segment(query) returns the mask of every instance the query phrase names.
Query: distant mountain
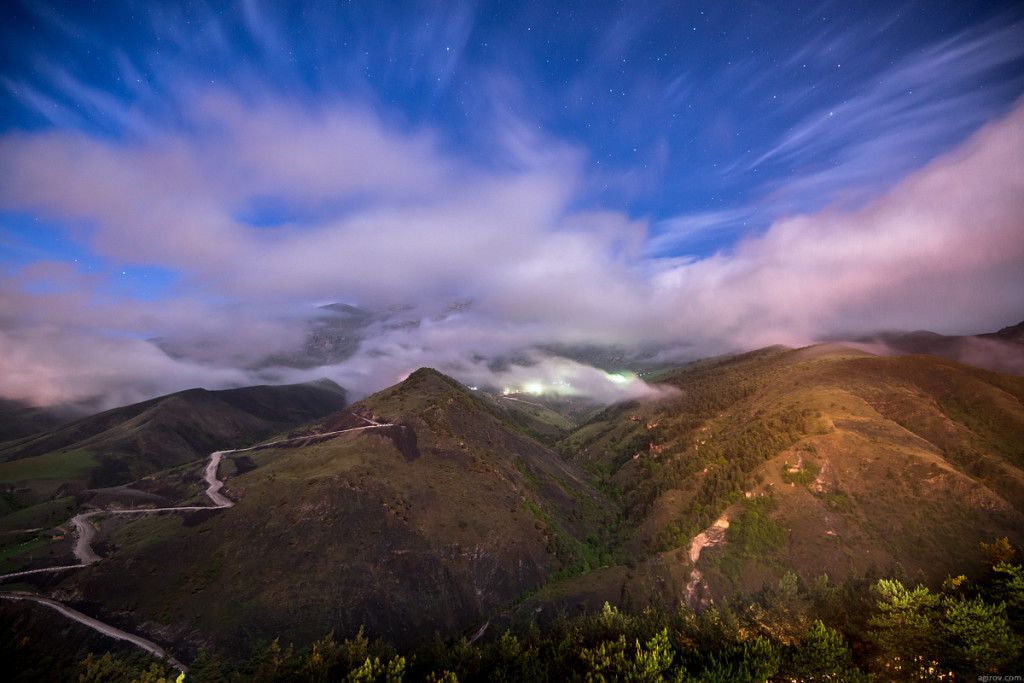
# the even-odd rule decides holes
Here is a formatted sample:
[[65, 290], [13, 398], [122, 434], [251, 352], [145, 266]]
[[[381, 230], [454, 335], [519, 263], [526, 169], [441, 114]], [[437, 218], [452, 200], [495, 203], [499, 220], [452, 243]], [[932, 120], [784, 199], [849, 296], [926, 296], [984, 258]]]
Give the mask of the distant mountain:
[[50, 430], [0, 444], [0, 482], [19, 488], [22, 503], [38, 503], [60, 489], [67, 491], [127, 483], [154, 472], [205, 457], [213, 450], [255, 441], [316, 419], [337, 410], [346, 404], [345, 391], [333, 382], [324, 380], [314, 383], [283, 386], [262, 386], [216, 391], [193, 389], [99, 413]]
[[564, 357], [577, 362], [611, 372], [623, 370], [628, 370], [641, 374], [647, 374], [655, 370], [671, 368], [696, 357], [693, 351], [684, 344], [664, 345], [647, 345], [636, 348], [608, 345], [573, 345], [551, 344], [540, 347], [540, 351], [556, 356]]
[[1024, 376], [1024, 321], [1016, 325], [1006, 327], [997, 332], [962, 336], [949, 336], [921, 330], [913, 332], [883, 332], [856, 339], [861, 343], [878, 344], [900, 353], [917, 353], [935, 355], [982, 368]]
[[1012, 343], [1024, 346], [1024, 321], [1015, 325], [1005, 327], [994, 333], [976, 335], [980, 338], [995, 339]]
[[354, 355], [364, 340], [389, 329], [408, 327], [417, 327], [421, 321], [412, 306], [399, 305], [373, 310], [341, 303], [335, 303], [320, 307], [318, 314], [306, 324], [306, 337], [302, 347], [268, 357], [257, 363], [255, 367], [280, 366], [304, 369], [341, 363]]
[[47, 409], [37, 407], [21, 401], [0, 398], [0, 443], [14, 439], [18, 439], [52, 429], [70, 420], [70, 416], [66, 416]]
[[[397, 305], [376, 309], [371, 309], [339, 303], [320, 306], [315, 316], [306, 323], [305, 338], [302, 346], [264, 358], [255, 364], [255, 368], [278, 366], [306, 369], [340, 363], [355, 355], [363, 343], [391, 330], [420, 327], [424, 312], [410, 305]], [[490, 369], [497, 372], [516, 366], [530, 365], [535, 352], [564, 358], [609, 371], [626, 369], [641, 372], [670, 367], [673, 363], [664, 359], [691, 359], [695, 356], [684, 345], [631, 347], [609, 345], [563, 344], [549, 344], [487, 359]], [[434, 320], [461, 313], [472, 307], [471, 301], [457, 301], [448, 305]], [[164, 340], [155, 340], [164, 351], [174, 357], [187, 357], [190, 349], [179, 348]]]

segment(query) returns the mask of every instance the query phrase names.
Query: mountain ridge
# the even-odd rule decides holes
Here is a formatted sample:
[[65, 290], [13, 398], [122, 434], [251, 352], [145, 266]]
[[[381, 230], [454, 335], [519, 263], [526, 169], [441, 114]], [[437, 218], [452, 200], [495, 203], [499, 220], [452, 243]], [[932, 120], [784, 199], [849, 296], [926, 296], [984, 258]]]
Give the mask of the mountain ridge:
[[1024, 321], [1005, 327], [996, 332], [967, 335], [945, 335], [925, 330], [911, 332], [887, 331], [855, 337], [854, 342], [879, 346], [892, 352], [907, 354], [928, 354], [999, 372], [1024, 375]]
[[[586, 540], [608, 515], [604, 499], [575, 467], [524, 434], [500, 411], [446, 375], [424, 368], [394, 387], [371, 396], [298, 431], [288, 445], [272, 445], [224, 459], [225, 493], [236, 502], [233, 507], [190, 519], [175, 516], [135, 520], [112, 526], [103, 536], [109, 556], [60, 585], [64, 594], [100, 596], [105, 608], [116, 613], [131, 604], [141, 619], [172, 624], [181, 647], [194, 648], [196, 641], [242, 653], [255, 637], [279, 634], [302, 640], [332, 629], [354, 634], [359, 628], [407, 645], [436, 630], [449, 634], [476, 627], [497, 609], [542, 585], [552, 573], [584, 569], [590, 549]], [[130, 573], [135, 564], [154, 568], [136, 579]], [[219, 596], [211, 607], [209, 594]]]
[[[804, 579], [899, 569], [936, 585], [951, 571], [982, 561], [981, 541], [1024, 542], [1024, 379], [925, 355], [882, 357], [834, 343], [795, 349], [772, 347], [734, 356], [708, 359], [654, 375], [649, 381], [672, 389], [658, 399], [609, 405], [584, 415], [573, 405], [558, 417], [553, 407], [473, 390], [434, 369], [419, 369], [400, 383], [287, 433], [293, 440], [226, 456], [220, 467], [231, 509], [104, 522], [97, 546], [106, 559], [71, 576], [40, 583], [76, 605], [88, 600], [100, 615], [131, 614], [136, 627], [188, 654], [204, 646], [236, 656], [262, 637], [308, 644], [330, 630], [349, 638], [360, 629], [408, 647], [437, 632], [443, 639], [474, 635], [523, 621], [550, 623], [559, 612], [599, 611], [606, 601], [638, 614], [644, 607], [686, 604], [699, 611], [727, 596], [779, 583], [789, 572]], [[188, 500], [203, 466], [193, 463], [159, 473], [146, 486], [166, 499]]]
[[[39, 503], [57, 490], [44, 482], [48, 463], [59, 461], [79, 472], [73, 481], [62, 487], [65, 492], [91, 487], [104, 487], [128, 483], [146, 475], [204, 457], [212, 450], [271, 435], [327, 414], [344, 406], [346, 402], [344, 390], [332, 383], [268, 386], [222, 390], [191, 389], [79, 419], [51, 430], [0, 444], [0, 480], [37, 490], [22, 494], [25, 503]], [[39, 478], [32, 475], [35, 469], [39, 470]]]

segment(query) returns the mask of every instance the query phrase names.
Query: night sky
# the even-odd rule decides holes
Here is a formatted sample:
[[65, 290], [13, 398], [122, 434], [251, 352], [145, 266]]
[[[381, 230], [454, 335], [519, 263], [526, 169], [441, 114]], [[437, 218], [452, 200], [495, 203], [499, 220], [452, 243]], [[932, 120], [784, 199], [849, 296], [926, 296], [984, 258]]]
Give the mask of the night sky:
[[[895, 328], [957, 334], [993, 331], [1024, 319], [1024, 8], [1019, 2], [479, 2], [8, 2], [0, 8], [0, 395], [46, 405], [100, 397], [100, 405], [116, 405], [192, 386], [208, 388], [331, 377], [358, 394], [384, 388], [419, 366], [433, 366], [467, 382], [601, 384], [603, 373], [538, 352], [553, 345], [612, 345], [686, 358]], [[297, 370], [270, 362], [302, 348], [312, 321], [332, 302], [393, 313], [370, 330], [357, 353], [340, 364]], [[525, 359], [495, 375], [495, 358]]]

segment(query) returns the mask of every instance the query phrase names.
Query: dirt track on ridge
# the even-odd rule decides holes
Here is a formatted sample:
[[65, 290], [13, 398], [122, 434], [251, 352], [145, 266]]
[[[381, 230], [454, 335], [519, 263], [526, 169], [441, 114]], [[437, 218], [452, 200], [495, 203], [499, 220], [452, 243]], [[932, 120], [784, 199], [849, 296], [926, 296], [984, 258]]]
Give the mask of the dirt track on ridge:
[[[73, 552], [80, 564], [23, 571], [0, 576], [0, 581], [34, 574], [63, 571], [81, 568], [100, 561], [101, 557], [92, 549], [91, 541], [97, 531], [90, 518], [101, 515], [152, 514], [150, 513], [222, 509], [232, 507], [235, 503], [220, 492], [225, 483], [217, 477], [220, 463], [225, 455], [250, 451], [316, 438], [330, 437], [349, 432], [392, 427], [392, 423], [384, 424], [362, 417], [370, 425], [321, 434], [290, 438], [246, 448], [212, 452], [204, 472], [204, 480], [207, 484], [205, 494], [213, 504], [208, 506], [188, 506], [124, 510], [100, 510], [78, 514], [70, 520], [78, 532]], [[187, 672], [187, 667], [170, 656], [157, 644], [104, 623], [75, 610], [55, 600], [32, 594], [0, 592], [0, 598], [12, 600], [26, 600], [42, 604], [61, 613], [65, 616], [110, 637], [130, 642], [160, 658], [167, 657], [168, 662], [180, 671]]]

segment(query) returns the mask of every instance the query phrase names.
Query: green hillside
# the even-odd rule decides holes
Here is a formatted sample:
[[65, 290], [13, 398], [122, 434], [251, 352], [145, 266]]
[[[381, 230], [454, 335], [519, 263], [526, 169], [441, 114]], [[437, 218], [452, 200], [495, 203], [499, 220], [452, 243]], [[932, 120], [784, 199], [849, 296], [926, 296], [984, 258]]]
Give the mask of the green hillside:
[[[1024, 542], [1024, 380], [930, 356], [881, 357], [831, 344], [800, 349], [775, 347], [737, 356], [711, 359], [661, 373], [650, 381], [667, 389], [662, 399], [598, 407], [573, 402], [510, 398], [474, 391], [433, 370], [421, 369], [399, 384], [288, 433], [296, 439], [227, 456], [220, 467], [231, 509], [103, 519], [95, 544], [105, 559], [77, 572], [35, 582], [104, 616], [123, 620], [189, 658], [204, 648], [236, 659], [276, 637], [305, 647], [332, 631], [337, 638], [380, 637], [407, 649], [435, 638], [496, 637], [507, 628], [556, 627], [559, 616], [601, 612], [605, 602], [631, 615], [648, 608], [700, 612], [752, 594], [769, 606], [763, 587], [831, 586], [845, 578], [866, 592], [858, 577], [891, 576], [938, 591], [949, 574], [979, 580], [986, 565], [982, 543], [1005, 537], [1012, 546]], [[131, 504], [203, 502], [199, 480], [203, 464], [195, 455], [190, 462], [133, 484]], [[275, 404], [264, 389], [217, 397], [217, 402], [254, 419], [311, 411], [301, 392]], [[95, 473], [87, 458], [46, 449], [37, 455], [0, 465], [14, 470], [44, 468], [71, 481]], [[161, 400], [170, 405], [183, 402], [210, 419], [209, 396], [189, 393]], [[787, 619], [771, 633], [784, 646], [811, 624]], [[94, 434], [108, 434], [162, 404], [157, 401], [103, 432], [93, 423]], [[67, 515], [74, 498], [46, 508], [51, 518]], [[252, 445], [259, 438], [247, 433], [225, 448]], [[128, 500], [122, 489], [92, 504]], [[58, 443], [61, 429], [29, 441]], [[53, 545], [55, 563], [71, 549]]]
[[47, 511], [54, 499], [81, 494], [85, 490], [127, 484], [148, 475], [206, 457], [213, 450], [249, 444], [319, 418], [346, 405], [345, 391], [331, 381], [306, 384], [274, 387], [266, 386], [218, 391], [194, 389], [97, 414], [50, 430], [0, 444], [0, 530], [41, 526], [57, 523]]
[[[883, 358], [841, 347], [823, 345], [797, 350], [773, 349], [695, 364], [661, 376], [657, 382], [679, 388], [679, 396], [662, 402], [615, 406], [562, 441], [562, 452], [588, 470], [623, 508], [617, 551], [621, 557], [642, 558], [638, 568], [608, 580], [611, 585], [595, 591], [592, 579], [559, 588], [558, 595], [588, 596], [591, 604], [615, 595], [634, 595], [645, 601], [653, 584], [666, 602], [682, 596], [696, 606], [740, 588], [754, 590], [792, 570], [808, 578], [897, 566], [913, 575], [921, 570], [934, 586], [963, 562], [980, 560], [979, 540], [1006, 535], [1017, 544], [1024, 540], [1024, 501], [1021, 497], [1021, 457], [1024, 452], [1024, 378], [994, 373], [928, 356]], [[693, 564], [693, 539], [703, 532], [711, 541]], [[693, 581], [695, 567], [703, 580]]]
[[[193, 629], [221, 648], [244, 653], [255, 639], [281, 636], [303, 642], [329, 631], [354, 635], [360, 628], [406, 645], [436, 631], [448, 635], [479, 625], [489, 614], [543, 585], [552, 575], [581, 572], [601, 561], [594, 542], [611, 515], [606, 502], [575, 467], [521, 432], [506, 415], [453, 380], [431, 370], [419, 370], [400, 385], [359, 402], [313, 427], [310, 434], [352, 429], [336, 436], [250, 452], [227, 482], [226, 493], [239, 502], [198, 522], [182, 515], [166, 515], [119, 524], [102, 540], [115, 550], [108, 559], [66, 582], [115, 611], [130, 610], [142, 619]], [[392, 427], [372, 427], [358, 414]], [[148, 571], [135, 575], [130, 567], [142, 565]]]

